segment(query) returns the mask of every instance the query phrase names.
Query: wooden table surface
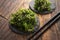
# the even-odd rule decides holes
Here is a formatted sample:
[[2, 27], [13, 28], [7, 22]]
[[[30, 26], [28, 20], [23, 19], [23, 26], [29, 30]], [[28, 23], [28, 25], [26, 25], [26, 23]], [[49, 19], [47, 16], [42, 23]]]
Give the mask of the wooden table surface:
[[[0, 0], [0, 15], [4, 16], [5, 18], [9, 19], [9, 18], [11, 14], [11, 13], [15, 12], [20, 8], [29, 8], [29, 4], [31, 0]], [[29, 36], [30, 35], [26, 36], [28, 35], [23, 35], [17, 34], [11, 31], [8, 24], [8, 21], [1, 17], [0, 18], [0, 40], [27, 40], [27, 39]], [[43, 34], [39, 39], [40, 40], [60, 40], [60, 19], [58, 22], [53, 25], [52, 26], [52, 27]], [[43, 15], [37, 14], [39, 18], [40, 22], [40, 26], [44, 25], [45, 21], [46, 22], [57, 13], [59, 12], [60, 8], [60, 0], [53, 0], [55, 1], [56, 9], [55, 11], [49, 14]]]

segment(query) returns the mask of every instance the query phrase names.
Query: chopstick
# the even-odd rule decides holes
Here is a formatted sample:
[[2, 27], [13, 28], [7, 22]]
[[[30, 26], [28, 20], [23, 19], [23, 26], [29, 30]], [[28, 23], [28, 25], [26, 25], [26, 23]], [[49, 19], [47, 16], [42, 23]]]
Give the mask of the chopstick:
[[[42, 35], [44, 33], [44, 31], [46, 31], [58, 18], [60, 18], [60, 13], [58, 13], [42, 26], [38, 31], [34, 33], [32, 36], [28, 38], [28, 40], [32, 39], [36, 35], [40, 32], [40, 35], [33, 40], [37, 40], [41, 34]], [[47, 26], [46, 28], [45, 26]], [[43, 31], [41, 31], [42, 29]], [[48, 24], [49, 24], [49, 25]], [[47, 25], [48, 25], [48, 26]]]

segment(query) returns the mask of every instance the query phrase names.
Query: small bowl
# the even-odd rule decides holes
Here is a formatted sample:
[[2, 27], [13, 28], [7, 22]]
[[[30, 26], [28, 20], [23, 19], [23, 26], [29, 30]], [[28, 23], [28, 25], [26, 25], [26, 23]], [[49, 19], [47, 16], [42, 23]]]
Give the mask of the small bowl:
[[29, 8], [33, 11], [40, 14], [45, 14], [52, 13], [56, 8], [56, 6], [55, 6], [53, 2], [50, 7], [51, 7], [51, 11], [48, 11], [40, 12], [34, 9], [34, 6], [35, 2], [34, 1], [36, 0], [32, 0], [29, 5]]

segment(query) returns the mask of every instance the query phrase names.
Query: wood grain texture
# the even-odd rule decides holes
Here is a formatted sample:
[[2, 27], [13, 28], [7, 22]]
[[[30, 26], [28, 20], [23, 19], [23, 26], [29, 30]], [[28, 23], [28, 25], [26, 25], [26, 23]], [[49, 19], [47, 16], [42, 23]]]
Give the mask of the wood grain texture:
[[[0, 15], [1, 15], [7, 18], [8, 20], [11, 14], [12, 13], [17, 11], [18, 9], [23, 8], [29, 8], [29, 2], [32, 0], [0, 0]], [[1, 17], [0, 18], [0, 40], [27, 40], [27, 38], [31, 35], [26, 36], [28, 35], [20, 35], [13, 32], [9, 29], [8, 21], [4, 19]], [[38, 40], [60, 40], [60, 20], [52, 26], [48, 31], [47, 29], [47, 33], [46, 31]], [[57, 13], [59, 12], [60, 8], [60, 0], [54, 0], [56, 5], [56, 10], [52, 13], [44, 15], [37, 14], [38, 17], [40, 21], [40, 26], [44, 25], [45, 21], [46, 22]]]

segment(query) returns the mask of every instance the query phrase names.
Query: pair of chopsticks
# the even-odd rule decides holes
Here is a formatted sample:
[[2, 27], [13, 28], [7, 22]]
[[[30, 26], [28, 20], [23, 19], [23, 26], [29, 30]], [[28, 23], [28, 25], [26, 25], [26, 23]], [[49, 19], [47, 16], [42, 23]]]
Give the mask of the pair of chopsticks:
[[[31, 40], [32, 38], [34, 38], [34, 40], [36, 40], [39, 39], [39, 38], [45, 31], [47, 31], [55, 22], [58, 21], [58, 19], [60, 19], [60, 13], [57, 13], [55, 16], [51, 18], [48, 22], [45, 23], [37, 32], [35, 32], [33, 35], [28, 38], [28, 40]], [[39, 33], [39, 35], [38, 36], [36, 36]], [[36, 36], [36, 37], [35, 37]], [[34, 38], [35, 37], [35, 38]]]

